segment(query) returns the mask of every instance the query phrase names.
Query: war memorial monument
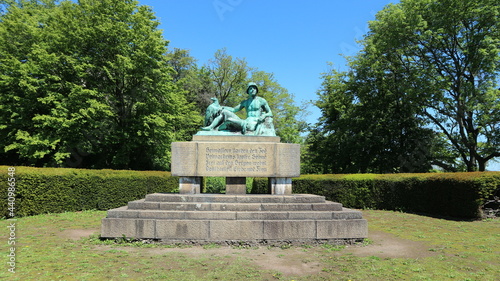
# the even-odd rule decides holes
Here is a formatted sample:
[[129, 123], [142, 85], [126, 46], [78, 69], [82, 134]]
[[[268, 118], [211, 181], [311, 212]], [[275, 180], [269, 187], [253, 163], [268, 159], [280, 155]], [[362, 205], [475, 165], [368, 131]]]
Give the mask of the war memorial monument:
[[[106, 238], [125, 237], [140, 239], [153, 239], [168, 243], [188, 242], [201, 243], [226, 243], [246, 241], [253, 243], [298, 242], [327, 242], [342, 243], [360, 240], [367, 237], [367, 221], [362, 218], [361, 212], [345, 208], [339, 203], [327, 201], [324, 196], [305, 194], [292, 194], [292, 178], [300, 176], [300, 144], [280, 143], [280, 138], [276, 136], [273, 121], [273, 114], [266, 100], [258, 96], [258, 86], [254, 83], [249, 83], [247, 89], [248, 98], [235, 107], [221, 106], [215, 97], [206, 112], [205, 125], [193, 138], [191, 142], [172, 142], [172, 155], [171, 174], [179, 177], [179, 193], [162, 193], [148, 194], [145, 199], [129, 202], [127, 206], [109, 210], [102, 222], [101, 237]], [[226, 194], [213, 194], [201, 193], [202, 177], [226, 177]], [[246, 177], [261, 177], [268, 178], [269, 186], [269, 194], [246, 194]], [[244, 109], [246, 113], [246, 119], [241, 118], [234, 113]]]

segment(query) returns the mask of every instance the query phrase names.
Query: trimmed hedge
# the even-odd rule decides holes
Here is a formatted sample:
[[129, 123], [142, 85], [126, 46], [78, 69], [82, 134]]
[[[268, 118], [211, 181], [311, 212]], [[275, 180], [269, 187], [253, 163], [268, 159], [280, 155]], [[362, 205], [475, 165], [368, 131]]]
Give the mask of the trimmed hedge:
[[[293, 180], [293, 192], [323, 195], [329, 200], [339, 202], [347, 207], [422, 212], [435, 215], [468, 218], [482, 218], [482, 205], [495, 194], [500, 195], [500, 172], [478, 172], [474, 173], [399, 174], [305, 175]], [[130, 201], [141, 199], [148, 194], [158, 192], [178, 192], [178, 177], [172, 177], [169, 172], [146, 171], [94, 170], [51, 168], [15, 167], [15, 191], [14, 212], [17, 217], [40, 214], [89, 210], [107, 210], [125, 205]], [[0, 182], [4, 187], [0, 203], [1, 217], [9, 217], [9, 181], [8, 166], [0, 166]], [[251, 193], [268, 193], [268, 178], [255, 178]]]
[[[15, 167], [15, 173], [15, 211], [15, 216], [26, 216], [47, 213], [69, 212], [87, 210], [106, 210], [126, 205], [130, 201], [137, 200], [143, 198], [148, 194], [158, 192], [178, 192], [178, 178], [170, 176], [169, 172], [147, 171], [92, 170], [79, 169], [49, 168]], [[9, 217], [8, 204], [8, 166], [0, 166], [0, 183], [4, 186], [0, 205], [1, 217]]]
[[[293, 179], [293, 192], [323, 195], [329, 200], [339, 202], [346, 206], [351, 208], [393, 210], [428, 213], [434, 215], [467, 218], [483, 218], [482, 206], [494, 195], [500, 193], [500, 172], [474, 172], [472, 173], [445, 173], [423, 174], [365, 174], [343, 175], [304, 175], [299, 178]], [[259, 178], [254, 180], [252, 193], [267, 193], [267, 179]]]

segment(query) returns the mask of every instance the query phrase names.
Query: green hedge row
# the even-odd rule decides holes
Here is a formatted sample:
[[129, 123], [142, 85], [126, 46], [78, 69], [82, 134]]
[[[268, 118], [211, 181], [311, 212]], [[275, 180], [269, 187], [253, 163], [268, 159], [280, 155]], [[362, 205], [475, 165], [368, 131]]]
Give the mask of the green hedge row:
[[[0, 217], [10, 217], [9, 207], [14, 207], [14, 216], [25, 216], [46, 213], [55, 213], [68, 211], [97, 210], [106, 210], [126, 205], [130, 201], [144, 198], [146, 194], [158, 192], [178, 192], [178, 178], [170, 176], [169, 172], [145, 171], [90, 170], [79, 169], [16, 167], [14, 173], [9, 175], [9, 166], [0, 166], [0, 183], [3, 187], [0, 205]], [[15, 200], [9, 197], [9, 184], [15, 183]]]
[[[500, 172], [477, 172], [473, 173], [445, 173], [423, 174], [378, 174], [332, 175], [304, 175], [299, 178], [293, 179], [293, 192], [323, 195], [329, 200], [342, 203], [345, 207], [367, 209], [398, 210], [412, 212], [421, 212], [434, 215], [467, 218], [479, 218], [483, 217], [482, 208], [486, 201], [496, 194], [500, 194]], [[267, 193], [267, 179], [259, 178], [254, 181], [252, 193]]]
[[[500, 195], [500, 172], [478, 172], [474, 173], [401, 174], [386, 174], [382, 175], [368, 174], [344, 175], [304, 175], [293, 180], [293, 192], [323, 195], [329, 200], [339, 202], [349, 208], [364, 208], [421, 212], [437, 215], [467, 218], [479, 218], [483, 216], [481, 207], [495, 194]], [[178, 192], [178, 178], [171, 176], [169, 172], [141, 171], [94, 170], [49, 168], [14, 167], [14, 173], [9, 175], [9, 166], [0, 166], [0, 184], [4, 187], [0, 202], [0, 217], [10, 217], [10, 210], [17, 216], [23, 216], [70, 211], [93, 210], [106, 210], [126, 205], [130, 201], [143, 198], [148, 194], [158, 192]], [[253, 184], [251, 193], [268, 193], [268, 179], [255, 178]], [[15, 195], [14, 199], [8, 196]], [[9, 185], [14, 185], [15, 190]]]

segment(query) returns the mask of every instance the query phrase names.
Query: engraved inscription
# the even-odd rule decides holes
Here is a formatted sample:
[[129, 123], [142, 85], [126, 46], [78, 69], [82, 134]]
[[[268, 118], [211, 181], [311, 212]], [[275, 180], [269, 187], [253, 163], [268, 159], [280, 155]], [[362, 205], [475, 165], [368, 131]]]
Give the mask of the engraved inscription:
[[255, 148], [221, 148], [219, 147], [215, 148], [207, 146], [205, 150], [205, 172], [268, 172], [268, 149], [262, 146], [258, 146]]

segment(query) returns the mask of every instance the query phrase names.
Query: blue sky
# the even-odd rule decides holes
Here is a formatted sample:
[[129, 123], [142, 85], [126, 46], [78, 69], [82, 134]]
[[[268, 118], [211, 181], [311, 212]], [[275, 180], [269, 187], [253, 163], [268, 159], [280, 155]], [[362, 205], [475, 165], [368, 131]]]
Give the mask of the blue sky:
[[[297, 1], [285, 0], [143, 0], [139, 0], [140, 5], [150, 5], [161, 23], [165, 39], [170, 41], [170, 48], [188, 49], [193, 57], [197, 59], [199, 66], [207, 63], [218, 49], [226, 48], [228, 54], [234, 57], [245, 58], [249, 66], [274, 74], [277, 81], [292, 94], [294, 95], [298, 105], [305, 101], [316, 99], [316, 93], [321, 85], [320, 75], [328, 69], [327, 62], [333, 62], [336, 68], [344, 69], [346, 61], [342, 55], [353, 55], [360, 49], [356, 42], [368, 31], [367, 26], [368, 21], [373, 20], [376, 13], [389, 3], [398, 1], [382, 0], [352, 0], [348, 1], [330, 0]], [[308, 111], [312, 112], [306, 120], [310, 123], [314, 123], [320, 115], [318, 108], [310, 106]]]
[[[388, 4], [400, 2], [396, 0], [313, 0], [309, 1], [279, 0], [139, 0], [140, 5], [151, 6], [161, 24], [165, 39], [170, 41], [169, 48], [188, 49], [200, 66], [207, 63], [218, 49], [226, 48], [228, 54], [234, 57], [245, 58], [249, 66], [267, 72], [273, 73], [277, 81], [295, 97], [297, 105], [316, 99], [316, 93], [321, 85], [321, 74], [329, 69], [328, 62], [332, 62], [335, 68], [341, 70], [347, 69], [345, 57], [355, 55], [361, 48], [355, 41], [362, 39], [368, 31], [368, 22], [375, 19], [375, 14]], [[320, 115], [319, 109], [309, 105], [308, 123], [315, 123]], [[500, 170], [500, 163], [491, 163], [489, 170]]]

